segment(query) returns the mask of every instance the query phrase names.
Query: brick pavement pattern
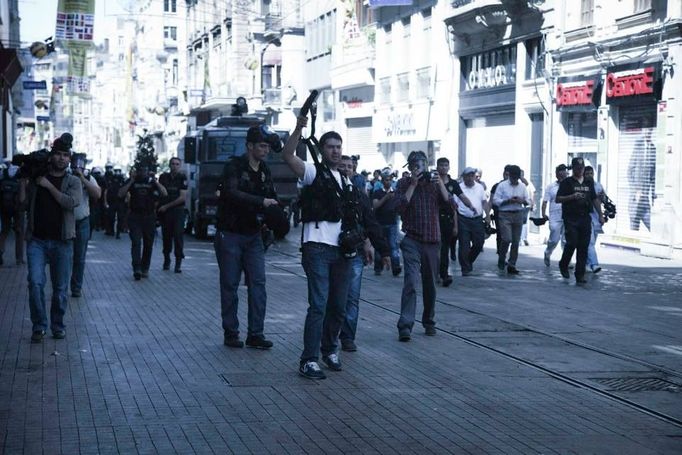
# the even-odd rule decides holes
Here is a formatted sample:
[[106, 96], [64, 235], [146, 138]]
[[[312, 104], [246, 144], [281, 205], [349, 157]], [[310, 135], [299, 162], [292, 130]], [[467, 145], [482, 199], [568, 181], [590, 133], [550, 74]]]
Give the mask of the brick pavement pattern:
[[[297, 232], [290, 233], [291, 244], [281, 244], [267, 253], [268, 307], [264, 333], [276, 344], [272, 350], [232, 349], [222, 345], [217, 266], [211, 243], [187, 239], [182, 274], [162, 271], [161, 244], [157, 236], [149, 279], [133, 282], [128, 238], [118, 240], [95, 233], [90, 243], [82, 298], [69, 301], [66, 340], [45, 339], [42, 344], [32, 344], [25, 267], [0, 267], [0, 454], [141, 453], [458, 453], [682, 453], [682, 429], [549, 376], [544, 373], [441, 332], [435, 337], [426, 337], [417, 325], [411, 343], [398, 343], [396, 326], [401, 278], [365, 276], [357, 353], [342, 353], [343, 372], [327, 371], [327, 381], [310, 381], [297, 374], [307, 300], [305, 279], [296, 249]], [[460, 316], [439, 307], [437, 314], [441, 326], [455, 330]], [[242, 337], [246, 330], [246, 291], [240, 288]], [[498, 283], [478, 279], [469, 288], [494, 288]], [[439, 299], [455, 301], [458, 294], [439, 288]]]

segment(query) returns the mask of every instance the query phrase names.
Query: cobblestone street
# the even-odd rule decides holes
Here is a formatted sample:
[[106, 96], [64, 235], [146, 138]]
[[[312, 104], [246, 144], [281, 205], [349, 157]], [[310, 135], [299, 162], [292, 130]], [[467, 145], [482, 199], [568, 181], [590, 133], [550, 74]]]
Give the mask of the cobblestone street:
[[[311, 382], [297, 372], [307, 301], [306, 284], [298, 251], [298, 230], [267, 253], [268, 306], [265, 332], [276, 345], [269, 351], [229, 348], [222, 345], [217, 266], [211, 243], [186, 238], [183, 274], [161, 271], [161, 243], [157, 236], [150, 278], [133, 282], [128, 237], [116, 240], [96, 231], [90, 244], [82, 298], [70, 298], [65, 339], [32, 344], [25, 267], [4, 265], [0, 271], [0, 454], [166, 453], [633, 453], [682, 453], [682, 343], [679, 326], [682, 309], [682, 270], [679, 262], [645, 258], [629, 251], [600, 249], [604, 271], [582, 288], [561, 279], [555, 263], [547, 270], [542, 262], [542, 246], [522, 247], [517, 278], [498, 274], [490, 243], [475, 266], [476, 276], [462, 278], [453, 265], [454, 285], [438, 289], [437, 337], [426, 337], [418, 324], [411, 343], [398, 343], [396, 326], [403, 277], [375, 276], [371, 268], [365, 268], [356, 353], [341, 353], [343, 372], [326, 371], [328, 380]], [[240, 289], [240, 317], [243, 337], [246, 330], [246, 288]]]

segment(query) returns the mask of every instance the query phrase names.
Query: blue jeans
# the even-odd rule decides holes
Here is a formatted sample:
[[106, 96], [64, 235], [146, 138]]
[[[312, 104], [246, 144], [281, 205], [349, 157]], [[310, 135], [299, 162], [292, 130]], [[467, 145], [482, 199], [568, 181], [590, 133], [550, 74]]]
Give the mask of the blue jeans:
[[314, 242], [305, 242], [302, 248], [302, 264], [307, 277], [308, 289], [308, 306], [304, 330], [304, 348], [300, 361], [317, 361], [319, 351], [323, 356], [336, 352], [338, 347], [337, 338], [345, 317], [345, 310], [350, 282], [352, 262], [343, 257], [338, 247]]
[[243, 235], [221, 230], [216, 233], [214, 247], [220, 271], [220, 286], [222, 325], [227, 337], [238, 337], [239, 333], [238, 306], [238, 289], [240, 282], [242, 269], [244, 270], [248, 292], [248, 336], [263, 336], [266, 302], [265, 253], [261, 233], [250, 235]]
[[90, 234], [90, 228], [89, 217], [87, 217], [82, 220], [76, 222], [76, 237], [74, 241], [73, 252], [73, 266], [70, 283], [71, 292], [77, 291], [81, 291], [83, 282], [86, 255]]
[[364, 265], [364, 258], [360, 252], [356, 257], [350, 260], [352, 264], [351, 269], [350, 284], [347, 301], [345, 308], [345, 317], [339, 337], [340, 340], [355, 340], [358, 321], [359, 309], [359, 303]]
[[50, 316], [50, 327], [53, 332], [57, 330], [64, 330], [63, 318], [67, 307], [67, 290], [71, 273], [73, 253], [73, 241], [44, 240], [33, 238], [27, 242], [28, 283], [29, 291], [29, 305], [33, 331], [46, 330], [48, 325], [44, 289], [46, 282], [45, 266], [49, 264], [52, 289]]
[[[391, 251], [391, 266], [393, 273], [400, 269], [400, 256], [398, 242], [398, 223], [388, 225], [382, 225], [382, 232], [388, 243]], [[382, 271], [382, 259], [378, 251], [375, 251], [374, 268], [375, 271]]]

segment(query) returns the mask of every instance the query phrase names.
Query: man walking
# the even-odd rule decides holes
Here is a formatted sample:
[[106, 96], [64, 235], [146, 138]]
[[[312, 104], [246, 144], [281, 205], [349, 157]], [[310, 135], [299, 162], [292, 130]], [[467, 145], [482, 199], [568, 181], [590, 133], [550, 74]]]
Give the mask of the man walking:
[[458, 258], [463, 277], [471, 275], [474, 261], [482, 251], [485, 240], [485, 228], [482, 215], [485, 214], [485, 222], [490, 224], [490, 218], [488, 205], [484, 187], [475, 180], [476, 168], [466, 167], [462, 174], [463, 182], [461, 199], [465, 196], [472, 206], [473, 210], [464, 204], [457, 204], [458, 218]]
[[[563, 164], [559, 164], [555, 169], [556, 180], [547, 186], [544, 193], [541, 209], [543, 218], [549, 221], [549, 229], [550, 233], [546, 248], [544, 252], [544, 263], [548, 268], [550, 265], [550, 257], [559, 242], [564, 242], [564, 228], [561, 205], [556, 202], [556, 195], [558, 191], [560, 183], [567, 177], [567, 167]], [[547, 214], [547, 208], [549, 205], [549, 217]]]
[[601, 183], [594, 179], [594, 169], [591, 165], [585, 167], [584, 175], [585, 179], [593, 182], [595, 192], [599, 201], [599, 209], [591, 211], [590, 215], [592, 223], [590, 241], [588, 248], [587, 261], [587, 265], [593, 273], [598, 273], [603, 269], [600, 267], [596, 248], [596, 240], [599, 233], [603, 233], [602, 225], [599, 221], [599, 214], [602, 213], [601, 208], [601, 203], [604, 201], [605, 191]]
[[[520, 180], [521, 172], [520, 167], [511, 164], [508, 168], [508, 179], [498, 184], [493, 197], [494, 202], [498, 208], [500, 243], [498, 254], [498, 269], [503, 270], [507, 264], [507, 274], [513, 275], [520, 274], [516, 267], [519, 246], [525, 213], [525, 207], [530, 204], [526, 187]], [[507, 261], [507, 251], [510, 255]]]
[[242, 270], [244, 270], [248, 292], [248, 323], [246, 345], [253, 348], [270, 349], [274, 344], [264, 336], [264, 325], [266, 306], [265, 248], [261, 234], [266, 209], [279, 205], [270, 172], [265, 160], [270, 150], [270, 139], [271, 133], [263, 126], [252, 126], [247, 132], [245, 154], [231, 159], [225, 167], [219, 201], [217, 231], [214, 243], [214, 248], [220, 271], [220, 287], [222, 326], [224, 331], [224, 345], [235, 348], [242, 348], [244, 344], [239, 337], [238, 302], [238, 291]]
[[82, 190], [81, 203], [75, 207], [74, 212], [76, 226], [76, 236], [74, 242], [73, 267], [70, 281], [71, 295], [76, 298], [81, 297], [82, 290], [86, 256], [89, 240], [91, 235], [90, 216], [90, 200], [98, 201], [101, 195], [101, 190], [94, 178], [91, 175], [85, 176], [85, 154], [75, 154], [76, 157], [81, 156], [78, 160], [74, 159], [72, 163], [72, 172], [80, 181]]
[[[357, 237], [357, 224], [350, 221], [358, 216], [352, 200], [353, 196], [349, 183], [338, 171], [342, 155], [342, 137], [336, 132], [330, 131], [322, 135], [319, 140], [322, 158], [319, 164], [306, 163], [294, 154], [303, 130], [307, 123], [307, 117], [299, 115], [296, 126], [283, 149], [283, 159], [303, 184], [301, 200], [303, 229], [302, 250], [302, 264], [307, 277], [308, 289], [308, 307], [304, 330], [304, 348], [300, 358], [299, 373], [306, 378], [315, 379], [327, 378], [317, 362], [320, 351], [323, 361], [331, 371], [340, 371], [342, 367], [338, 353], [338, 334], [344, 319], [352, 268], [352, 263], [347, 256], [357, 252], [355, 242], [349, 241]], [[348, 240], [349, 244], [339, 242], [343, 226], [344, 240]]]
[[[393, 276], [398, 276], [402, 271], [398, 246], [398, 215], [396, 205], [395, 192], [393, 188], [393, 177], [391, 172], [388, 170], [382, 173], [382, 186], [372, 192], [372, 203], [376, 218], [382, 228], [382, 232], [390, 247], [391, 268]], [[380, 255], [376, 252], [374, 260], [374, 269], [375, 275], [381, 275], [383, 267]]]
[[150, 175], [148, 166], [138, 162], [133, 175], [129, 180], [119, 191], [118, 195], [122, 200], [130, 192], [128, 222], [129, 234], [131, 241], [131, 256], [134, 280], [138, 281], [142, 278], [147, 278], [149, 274], [154, 238], [156, 233], [156, 208], [159, 198], [168, 196], [166, 190], [158, 181], [153, 174]]
[[565, 179], [561, 182], [556, 198], [556, 202], [562, 204], [562, 215], [565, 229], [566, 243], [559, 266], [563, 278], [569, 278], [569, 264], [574, 252], [577, 250], [576, 259], [575, 276], [577, 285], [586, 283], [585, 274], [588, 247], [590, 242], [592, 221], [590, 213], [593, 209], [597, 211], [600, 225], [604, 223], [600, 202], [595, 191], [593, 182], [584, 178], [584, 162], [582, 158], [576, 157], [571, 160], [572, 176]]
[[183, 237], [184, 231], [184, 221], [185, 217], [184, 208], [186, 193], [188, 187], [187, 182], [187, 178], [181, 170], [181, 160], [175, 156], [169, 160], [170, 171], [163, 173], [158, 180], [167, 192], [167, 196], [162, 199], [158, 211], [161, 224], [163, 244], [163, 253], [164, 257], [163, 270], [169, 270], [171, 261], [170, 255], [174, 246], [175, 258], [174, 273], [181, 273], [181, 264], [184, 257], [183, 249], [184, 241]]
[[436, 290], [435, 281], [439, 266], [439, 254], [441, 239], [439, 212], [441, 204], [448, 204], [453, 212], [455, 208], [454, 197], [448, 192], [442, 179], [438, 173], [432, 175], [428, 173], [426, 165], [427, 161], [426, 155], [421, 151], [412, 151], [408, 157], [408, 166], [412, 177], [402, 179], [398, 182], [396, 198], [398, 202], [398, 210], [402, 218], [402, 226], [405, 236], [401, 243], [404, 265], [404, 282], [401, 299], [401, 314], [397, 324], [399, 340], [405, 342], [410, 341], [415, 319], [416, 305], [416, 290], [420, 276], [423, 290], [423, 305], [422, 324], [428, 337], [436, 335], [435, 311]]
[[65, 132], [54, 143], [49, 154], [48, 174], [31, 179], [26, 188], [26, 181], [22, 178], [19, 193], [19, 202], [28, 204], [26, 237], [27, 247], [29, 303], [32, 325], [31, 343], [41, 343], [48, 325], [44, 289], [46, 281], [45, 267], [49, 264], [52, 289], [50, 316], [50, 328], [55, 339], [62, 339], [66, 337], [65, 325], [63, 320], [67, 306], [67, 293], [73, 258], [73, 240], [76, 236], [74, 210], [81, 202], [82, 194], [82, 185], [78, 178], [65, 173], [70, 161], [73, 137]]

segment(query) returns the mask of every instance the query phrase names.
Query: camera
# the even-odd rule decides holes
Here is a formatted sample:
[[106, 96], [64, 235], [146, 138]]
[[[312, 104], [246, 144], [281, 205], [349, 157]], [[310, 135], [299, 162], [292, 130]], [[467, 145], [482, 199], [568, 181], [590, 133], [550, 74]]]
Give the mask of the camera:
[[431, 181], [436, 178], [439, 174], [436, 170], [432, 170], [430, 171], [424, 171], [421, 177], [421, 180], [427, 181]]
[[87, 161], [87, 154], [83, 153], [75, 153], [73, 154], [72, 155], [70, 165], [71, 169], [85, 169], [85, 168]]
[[19, 167], [17, 174], [18, 178], [26, 178], [35, 179], [48, 173], [48, 168], [50, 153], [47, 149], [40, 149], [42, 150], [35, 151], [27, 155], [18, 154], [13, 156], [12, 160], [12, 164]]
[[616, 206], [610, 198], [605, 194], [603, 194], [602, 199], [603, 207], [604, 211], [603, 213], [604, 221], [606, 222], [610, 219], [616, 218], [617, 211]]
[[338, 243], [342, 254], [346, 259], [354, 258], [357, 254], [358, 249], [362, 247], [365, 239], [363, 233], [358, 229], [345, 229], [339, 234]]
[[484, 220], [484, 227], [485, 237], [486, 239], [490, 237], [492, 235], [497, 233], [497, 230], [488, 223], [487, 224]]

